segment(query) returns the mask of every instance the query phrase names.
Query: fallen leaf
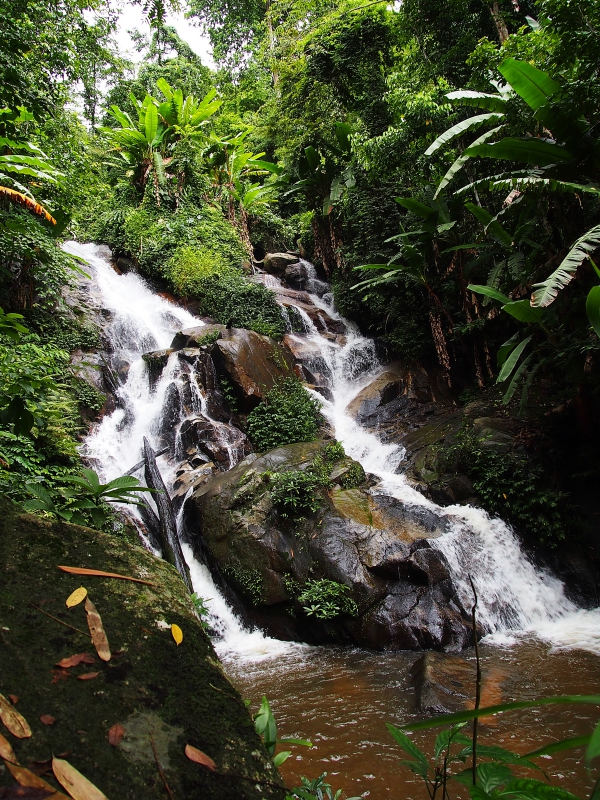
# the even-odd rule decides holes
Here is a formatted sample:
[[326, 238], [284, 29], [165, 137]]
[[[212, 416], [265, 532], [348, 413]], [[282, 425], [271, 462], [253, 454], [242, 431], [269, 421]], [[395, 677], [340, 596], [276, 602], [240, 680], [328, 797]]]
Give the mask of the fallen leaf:
[[216, 771], [216, 764], [210, 757], [198, 749], [186, 743], [185, 754], [188, 759], [205, 767], [212, 771]]
[[93, 643], [100, 658], [104, 661], [109, 661], [111, 657], [110, 649], [101, 618], [94, 605], [88, 597], [85, 602], [85, 608], [87, 615], [88, 625]]
[[99, 672], [87, 672], [89, 673], [84, 673], [78, 676], [77, 677], [78, 680], [90, 680], [95, 678], [101, 673]]
[[52, 669], [50, 674], [53, 674], [52, 684], [56, 684], [60, 680], [66, 680], [69, 675], [68, 671], [65, 669], [59, 668], [61, 669]]
[[95, 576], [113, 578], [127, 580], [151, 586], [156, 586], [156, 584], [148, 581], [136, 578], [115, 573], [92, 569], [63, 566], [58, 565], [58, 568], [63, 571], [71, 574]]
[[74, 800], [107, 800], [106, 796], [86, 778], [65, 760], [53, 758], [53, 769], [55, 777], [68, 792]]
[[121, 741], [125, 733], [123, 726], [117, 723], [111, 727], [108, 732], [108, 738], [109, 744], [116, 747]]
[[66, 606], [69, 608], [73, 607], [81, 603], [87, 596], [87, 589], [82, 586], [77, 589], [67, 598], [66, 602]]
[[18, 765], [18, 761], [15, 755], [11, 745], [7, 739], [2, 735], [0, 733], [0, 757]]
[[82, 663], [91, 664], [95, 663], [95, 658], [91, 655], [87, 653], [79, 653], [63, 659], [55, 665], [58, 667], [63, 668], [69, 668], [78, 665]]
[[19, 696], [13, 694], [9, 694], [9, 696], [8, 696], [13, 705], [16, 705], [19, 699]]
[[49, 726], [55, 724], [56, 720], [55, 718], [48, 714], [45, 714], [40, 716], [40, 721], [45, 725]]
[[53, 793], [52, 796], [53, 800], [70, 800], [61, 792], [59, 792], [52, 786], [44, 780], [26, 768], [6, 762], [7, 767], [13, 776], [21, 786], [47, 790]]
[[180, 645], [183, 640], [183, 633], [181, 629], [178, 625], [174, 624], [171, 627], [171, 632], [174, 639], [177, 645]]
[[32, 734], [30, 727], [24, 718], [10, 703], [1, 693], [0, 695], [0, 720], [12, 734], [18, 738], [29, 738]]
[[44, 799], [52, 796], [56, 797], [57, 796], [56, 792], [41, 788], [15, 785], [10, 787], [0, 787], [0, 800], [18, 800], [18, 798], [24, 798], [27, 800], [44, 800]]

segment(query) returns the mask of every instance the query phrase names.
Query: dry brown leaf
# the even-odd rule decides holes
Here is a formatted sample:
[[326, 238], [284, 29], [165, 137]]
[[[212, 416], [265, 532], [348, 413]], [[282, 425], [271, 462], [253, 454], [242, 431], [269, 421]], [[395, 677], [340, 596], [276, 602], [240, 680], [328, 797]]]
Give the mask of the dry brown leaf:
[[88, 597], [85, 602], [85, 608], [87, 615], [88, 625], [93, 643], [100, 658], [104, 661], [109, 661], [111, 657], [110, 649], [101, 618], [94, 605]]
[[107, 800], [106, 796], [86, 778], [65, 760], [53, 758], [53, 769], [55, 777], [68, 792], [74, 800]]
[[66, 601], [66, 606], [69, 608], [73, 607], [81, 603], [87, 596], [87, 590], [85, 587], [81, 586], [73, 592], [71, 594]]
[[54, 669], [50, 670], [51, 674], [53, 675], [52, 684], [56, 684], [60, 680], [65, 680], [68, 678], [69, 674], [68, 670], [62, 668], [58, 669]]
[[16, 757], [12, 747], [8, 740], [2, 735], [0, 733], [0, 757], [9, 761], [15, 764], [18, 764], [18, 761]]
[[13, 785], [12, 787], [0, 787], [0, 800], [44, 800], [50, 797], [57, 797], [56, 793], [46, 789], [26, 786]]
[[62, 792], [58, 792], [55, 788], [41, 778], [26, 768], [6, 762], [7, 767], [13, 776], [21, 786], [32, 787], [40, 789], [45, 789], [53, 792], [52, 796], [52, 800], [70, 800]]
[[19, 699], [19, 696], [13, 694], [9, 694], [9, 696], [8, 696], [13, 705], [16, 705]]
[[32, 734], [30, 726], [21, 714], [15, 710], [11, 703], [0, 693], [0, 720], [12, 734], [18, 738], [29, 738]]
[[78, 676], [77, 677], [78, 680], [91, 680], [97, 677], [100, 673], [99, 671], [97, 672], [92, 672], [84, 673]]
[[49, 726], [55, 724], [56, 720], [55, 718], [48, 714], [45, 714], [40, 716], [40, 720], [44, 725], [48, 725]]
[[108, 732], [108, 738], [109, 744], [116, 747], [121, 741], [125, 733], [123, 726], [117, 723], [111, 727]]
[[171, 630], [172, 636], [178, 647], [182, 643], [183, 639], [183, 633], [180, 627], [175, 624], [171, 624]]
[[57, 662], [56, 666], [62, 668], [69, 668], [78, 665], [82, 663], [91, 664], [95, 663], [95, 658], [91, 655], [87, 653], [80, 653], [63, 659], [59, 662]]
[[156, 586], [156, 584], [148, 581], [115, 573], [92, 569], [63, 566], [58, 565], [58, 568], [63, 571], [71, 574], [95, 576], [113, 578], [127, 580], [151, 586]]
[[205, 767], [212, 771], [216, 771], [216, 764], [210, 757], [198, 749], [186, 743], [185, 754], [188, 759]]

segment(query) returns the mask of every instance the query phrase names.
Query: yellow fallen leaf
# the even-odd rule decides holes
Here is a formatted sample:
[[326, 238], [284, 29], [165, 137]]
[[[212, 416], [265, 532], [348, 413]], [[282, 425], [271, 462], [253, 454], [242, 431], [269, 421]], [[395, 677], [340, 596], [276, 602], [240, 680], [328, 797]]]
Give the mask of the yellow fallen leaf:
[[93, 643], [100, 658], [105, 661], [109, 661], [111, 657], [111, 652], [101, 618], [96, 608], [87, 596], [85, 603], [85, 608], [87, 615], [88, 625]]
[[177, 645], [180, 645], [183, 640], [183, 633], [180, 627], [175, 624], [171, 624], [171, 632], [174, 639]]
[[53, 757], [52, 764], [53, 771], [55, 776], [60, 783], [67, 791], [74, 800], [107, 800], [106, 796], [86, 778], [65, 760], [60, 759]]
[[22, 786], [46, 789], [52, 792], [52, 800], [70, 800], [63, 792], [59, 792], [52, 786], [36, 774], [25, 768], [13, 763], [6, 762], [7, 767], [17, 782]]
[[0, 757], [15, 764], [18, 764], [18, 761], [15, 755], [11, 745], [8, 741], [4, 736], [0, 734]]
[[73, 607], [81, 603], [87, 596], [87, 589], [82, 586], [77, 589], [67, 598], [66, 602], [66, 606], [69, 608]]
[[24, 718], [3, 695], [0, 694], [0, 720], [12, 734], [18, 738], [29, 738], [32, 734], [30, 726]]

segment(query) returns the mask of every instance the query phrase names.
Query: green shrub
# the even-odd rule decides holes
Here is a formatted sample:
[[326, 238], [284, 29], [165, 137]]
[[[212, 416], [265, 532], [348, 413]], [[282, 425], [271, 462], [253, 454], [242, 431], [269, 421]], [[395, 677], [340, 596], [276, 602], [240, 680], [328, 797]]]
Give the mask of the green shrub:
[[346, 490], [359, 487], [365, 480], [365, 473], [363, 468], [359, 462], [353, 462], [350, 466], [346, 473], [340, 476], [339, 481], [338, 481], [341, 488]]
[[88, 409], [96, 413], [100, 411], [106, 401], [106, 395], [101, 392], [86, 381], [77, 377], [73, 377], [68, 385], [74, 396], [82, 409]]
[[248, 435], [259, 452], [263, 452], [284, 445], [299, 442], [314, 441], [318, 433], [320, 420], [319, 410], [320, 404], [306, 390], [297, 378], [284, 378], [266, 396], [264, 400], [248, 415], [247, 426]]
[[233, 268], [227, 265], [226, 260], [222, 255], [210, 248], [200, 249], [189, 245], [185, 245], [177, 248], [166, 266], [167, 273], [175, 289], [179, 294], [201, 298], [206, 281], [210, 277], [234, 272]]
[[308, 513], [313, 513], [319, 509], [321, 503], [315, 493], [318, 487], [322, 485], [320, 477], [308, 470], [293, 470], [287, 472], [270, 474], [272, 501], [282, 517], [299, 518]]
[[441, 449], [438, 463], [441, 472], [463, 472], [471, 478], [475, 492], [481, 500], [483, 507], [492, 514], [496, 514], [517, 527], [524, 533], [551, 547], [565, 538], [565, 530], [576, 528], [576, 523], [566, 501], [566, 495], [548, 486], [542, 469], [524, 458], [508, 453], [501, 453], [485, 446], [471, 430], [464, 428], [456, 437], [452, 444]]
[[331, 464], [342, 459], [346, 456], [343, 444], [337, 441], [334, 441], [325, 446], [323, 453], [323, 457], [326, 463]]
[[325, 578], [316, 580], [308, 580], [299, 596], [298, 600], [303, 607], [304, 612], [309, 616], [313, 615], [320, 619], [332, 619], [344, 613], [354, 616], [358, 615], [358, 608], [356, 603], [353, 599], [348, 597], [349, 586]]

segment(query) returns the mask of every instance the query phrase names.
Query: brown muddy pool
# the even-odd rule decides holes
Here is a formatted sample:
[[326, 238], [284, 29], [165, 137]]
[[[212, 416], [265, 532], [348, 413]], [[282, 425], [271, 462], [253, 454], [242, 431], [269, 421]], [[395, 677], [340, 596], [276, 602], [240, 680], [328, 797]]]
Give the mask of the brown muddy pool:
[[[293, 753], [281, 770], [288, 786], [299, 785], [302, 774], [312, 779], [325, 771], [334, 789], [342, 788], [347, 796], [360, 796], [374, 800], [422, 800], [428, 796], [424, 786], [400, 761], [405, 757], [386, 730], [386, 722], [401, 726], [423, 717], [415, 713], [414, 692], [410, 685], [410, 668], [420, 654], [403, 652], [386, 654], [339, 648], [306, 648], [288, 651], [277, 657], [253, 662], [225, 658], [225, 669], [245, 699], [250, 700], [253, 713], [258, 708], [262, 695], [267, 695], [277, 721], [279, 736], [309, 738], [314, 748], [292, 747]], [[580, 650], [552, 652], [547, 644], [532, 641], [507, 647], [481, 645], [482, 665], [491, 675], [487, 704], [562, 694], [600, 694], [600, 656]], [[481, 726], [481, 742], [497, 744], [523, 754], [551, 741], [590, 733], [600, 714], [600, 709], [587, 705], [555, 706], [504, 714]], [[536, 759], [555, 784], [584, 798], [594, 782], [582, 763], [582, 750]], [[415, 732], [414, 741], [430, 754], [436, 732]], [[450, 797], [468, 797], [468, 790], [453, 782]], [[474, 660], [474, 653], [466, 650], [465, 656]], [[542, 773], [528, 775], [542, 779]]]

